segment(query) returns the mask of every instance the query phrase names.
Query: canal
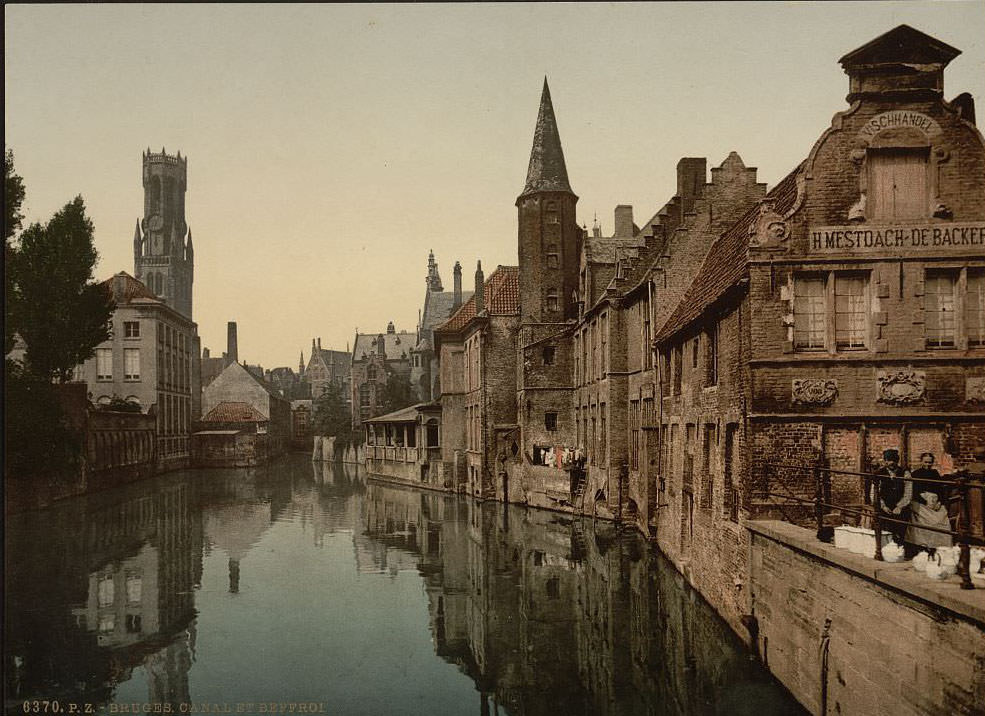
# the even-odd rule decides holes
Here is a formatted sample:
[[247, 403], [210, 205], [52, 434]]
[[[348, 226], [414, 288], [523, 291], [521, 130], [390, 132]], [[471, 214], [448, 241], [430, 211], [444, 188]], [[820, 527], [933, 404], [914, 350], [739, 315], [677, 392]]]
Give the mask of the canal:
[[635, 534], [604, 523], [365, 481], [355, 466], [312, 464], [305, 455], [292, 455], [260, 469], [184, 471], [13, 516], [6, 520], [5, 708], [8, 714], [34, 710], [44, 699], [101, 712], [288, 712], [309, 709], [331, 714], [795, 714], [803, 712], [675, 570]]

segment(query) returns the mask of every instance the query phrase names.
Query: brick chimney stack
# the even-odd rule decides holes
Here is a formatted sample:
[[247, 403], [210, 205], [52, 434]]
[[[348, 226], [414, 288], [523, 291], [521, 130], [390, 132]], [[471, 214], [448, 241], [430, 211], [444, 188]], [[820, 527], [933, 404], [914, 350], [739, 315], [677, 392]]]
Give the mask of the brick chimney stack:
[[474, 296], [475, 314], [478, 315], [485, 310], [484, 301], [484, 276], [481, 265], [481, 261], [477, 261], [477, 266], [475, 274], [475, 285]]
[[462, 305], [462, 271], [461, 264], [456, 260], [453, 271], [454, 290], [453, 309], [454, 311]]
[[615, 207], [614, 218], [614, 236], [618, 238], [631, 238], [636, 234], [633, 218], [633, 207], [630, 205], [619, 205]]
[[238, 362], [238, 349], [237, 324], [234, 320], [227, 323], [227, 357], [233, 362]]

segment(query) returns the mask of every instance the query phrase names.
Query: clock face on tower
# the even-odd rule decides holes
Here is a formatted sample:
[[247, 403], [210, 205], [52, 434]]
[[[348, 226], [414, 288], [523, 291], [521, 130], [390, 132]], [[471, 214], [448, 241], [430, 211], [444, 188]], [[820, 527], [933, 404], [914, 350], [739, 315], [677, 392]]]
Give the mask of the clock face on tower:
[[163, 218], [159, 215], [155, 214], [149, 218], [149, 226], [150, 230], [155, 231], [160, 230], [163, 226]]

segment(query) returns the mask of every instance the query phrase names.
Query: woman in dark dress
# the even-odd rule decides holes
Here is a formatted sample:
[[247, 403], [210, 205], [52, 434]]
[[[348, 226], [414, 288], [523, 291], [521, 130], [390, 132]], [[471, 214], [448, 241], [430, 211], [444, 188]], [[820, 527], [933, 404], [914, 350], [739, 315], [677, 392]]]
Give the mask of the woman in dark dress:
[[922, 547], [933, 550], [939, 547], [951, 546], [952, 540], [951, 535], [920, 528], [931, 527], [950, 530], [947, 507], [947, 486], [932, 481], [941, 479], [938, 471], [933, 466], [936, 459], [932, 453], [926, 452], [921, 455], [921, 467], [912, 472], [913, 481], [913, 498], [911, 504], [911, 523], [906, 532], [906, 542], [915, 547]]

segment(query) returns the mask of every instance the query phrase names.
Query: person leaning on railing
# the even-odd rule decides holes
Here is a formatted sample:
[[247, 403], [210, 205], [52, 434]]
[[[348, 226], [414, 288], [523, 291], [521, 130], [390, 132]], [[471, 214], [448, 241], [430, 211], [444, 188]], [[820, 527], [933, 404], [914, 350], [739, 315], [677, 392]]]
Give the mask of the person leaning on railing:
[[[902, 546], [908, 526], [913, 490], [910, 473], [899, 465], [899, 452], [894, 449], [888, 449], [883, 452], [884, 465], [876, 473], [883, 476], [874, 480], [870, 488], [870, 501], [881, 516], [896, 520], [882, 523], [882, 529], [893, 534], [893, 541]], [[877, 481], [879, 488], [879, 503], [876, 505], [875, 492]]]
[[941, 547], [949, 547], [952, 543], [951, 535], [920, 528], [929, 527], [946, 530], [951, 530], [947, 506], [948, 498], [946, 485], [940, 483], [941, 477], [938, 471], [934, 468], [935, 456], [929, 452], [923, 452], [921, 456], [921, 466], [912, 472], [913, 484], [913, 498], [910, 504], [911, 512], [911, 524], [906, 530], [905, 541], [912, 546], [911, 551], [921, 547], [931, 550]]

